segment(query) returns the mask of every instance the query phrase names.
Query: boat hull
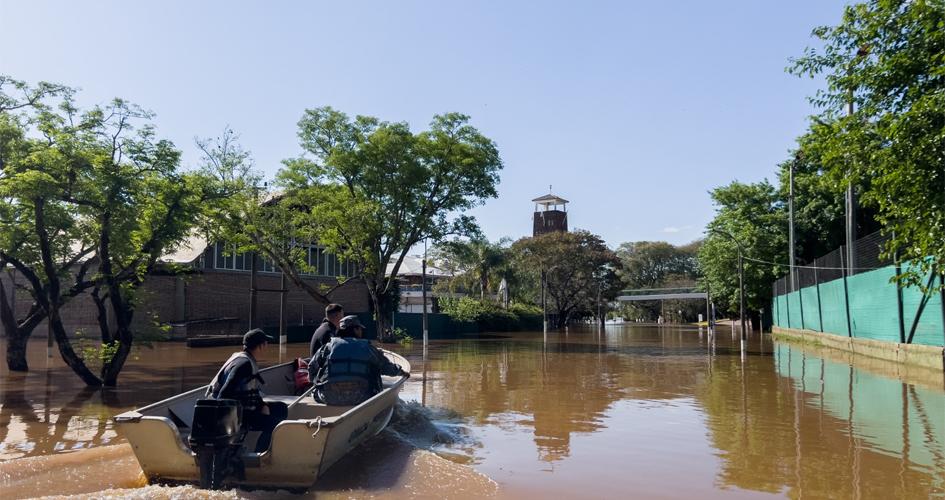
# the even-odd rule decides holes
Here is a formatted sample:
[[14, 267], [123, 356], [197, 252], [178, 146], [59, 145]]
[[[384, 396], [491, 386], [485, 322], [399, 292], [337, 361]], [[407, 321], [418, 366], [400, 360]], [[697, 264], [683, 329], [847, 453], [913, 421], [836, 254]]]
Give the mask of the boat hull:
[[[354, 407], [330, 406], [318, 403], [309, 395], [289, 410], [289, 418], [279, 423], [273, 432], [270, 449], [262, 453], [246, 453], [243, 457], [246, 468], [245, 480], [231, 479], [229, 483], [256, 487], [307, 488], [323, 473], [353, 448], [382, 430], [389, 422], [401, 388], [407, 377], [384, 377], [384, 390], [366, 401]], [[115, 416], [118, 430], [129, 442], [145, 474], [151, 482], [199, 482], [199, 471], [194, 456], [187, 443], [194, 402], [202, 397], [206, 390], [204, 386], [157, 403]], [[267, 400], [290, 403], [295, 400], [293, 380], [293, 362], [265, 369], [260, 372], [266, 382]], [[409, 362], [395, 353], [384, 351], [385, 356], [409, 372]], [[256, 437], [251, 434], [244, 448], [251, 449]]]

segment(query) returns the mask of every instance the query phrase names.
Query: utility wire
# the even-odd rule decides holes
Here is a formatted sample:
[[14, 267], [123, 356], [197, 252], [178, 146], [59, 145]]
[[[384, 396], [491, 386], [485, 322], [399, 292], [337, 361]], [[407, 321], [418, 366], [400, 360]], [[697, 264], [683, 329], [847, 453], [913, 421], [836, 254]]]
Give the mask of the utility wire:
[[852, 268], [848, 267], [834, 267], [818, 266], [796, 265], [788, 265], [790, 264], [772, 262], [748, 257], [742, 257], [746, 260], [765, 264], [781, 266], [792, 268], [819, 269], [830, 270], [862, 270], [860, 271], [881, 269], [888, 266], [872, 267], [856, 267]]

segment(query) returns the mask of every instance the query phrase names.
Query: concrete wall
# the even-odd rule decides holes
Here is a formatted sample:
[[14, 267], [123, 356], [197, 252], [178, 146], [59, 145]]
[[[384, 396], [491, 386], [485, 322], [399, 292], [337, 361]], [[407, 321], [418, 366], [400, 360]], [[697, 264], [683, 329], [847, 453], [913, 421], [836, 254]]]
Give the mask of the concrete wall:
[[813, 331], [772, 326], [772, 331], [775, 339], [791, 342], [805, 343], [833, 348], [875, 358], [891, 361], [937, 370], [945, 370], [945, 352], [942, 347], [914, 344], [905, 344], [861, 338], [854, 338]]

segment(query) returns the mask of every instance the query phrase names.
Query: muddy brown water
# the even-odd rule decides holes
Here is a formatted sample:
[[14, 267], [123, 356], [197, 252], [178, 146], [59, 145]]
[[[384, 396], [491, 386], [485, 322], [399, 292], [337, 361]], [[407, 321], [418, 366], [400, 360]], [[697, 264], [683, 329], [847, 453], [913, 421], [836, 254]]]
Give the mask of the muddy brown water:
[[[742, 360], [732, 333], [722, 328], [713, 336], [700, 329], [627, 325], [556, 333], [499, 334], [485, 338], [431, 342], [428, 361], [423, 363], [419, 341], [409, 346], [386, 346], [407, 356], [414, 366], [392, 426], [338, 462], [304, 497], [459, 498], [680, 498], [731, 497], [854, 498], [924, 498], [945, 496], [945, 381], [941, 372], [918, 370], [814, 347], [770, 342], [769, 336], [749, 338], [749, 354]], [[46, 359], [44, 338], [30, 344], [30, 373], [21, 375], [0, 368], [0, 498], [83, 495], [90, 498], [276, 498], [288, 492], [246, 491], [202, 492], [190, 486], [147, 485], [127, 443], [115, 431], [110, 416], [206, 383], [233, 348], [189, 348], [174, 342], [140, 350], [126, 367], [117, 390], [103, 392], [86, 390], [58, 358]], [[308, 345], [269, 348], [262, 361], [264, 366], [304, 354]]]

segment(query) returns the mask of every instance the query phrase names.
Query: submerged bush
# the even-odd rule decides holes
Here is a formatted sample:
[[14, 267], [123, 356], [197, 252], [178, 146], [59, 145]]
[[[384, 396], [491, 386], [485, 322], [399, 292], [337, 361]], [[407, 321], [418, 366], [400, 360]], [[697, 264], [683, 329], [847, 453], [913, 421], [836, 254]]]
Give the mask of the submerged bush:
[[440, 299], [440, 310], [455, 320], [476, 323], [481, 331], [515, 331], [541, 328], [542, 320], [541, 309], [536, 306], [524, 304], [511, 304], [507, 310], [497, 303], [487, 300], [480, 300], [469, 296], [456, 299]]

